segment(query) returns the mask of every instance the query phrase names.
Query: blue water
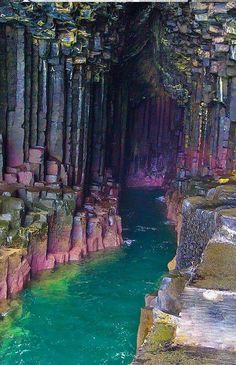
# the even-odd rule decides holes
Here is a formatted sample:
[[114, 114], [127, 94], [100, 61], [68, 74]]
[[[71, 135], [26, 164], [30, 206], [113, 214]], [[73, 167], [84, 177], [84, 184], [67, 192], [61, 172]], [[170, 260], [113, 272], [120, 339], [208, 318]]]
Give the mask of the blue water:
[[130, 364], [136, 349], [136, 339], [140, 310], [144, 303], [144, 295], [156, 289], [161, 277], [166, 270], [167, 263], [175, 254], [175, 236], [173, 228], [166, 221], [164, 205], [159, 198], [163, 194], [158, 190], [127, 190], [122, 196], [120, 209], [123, 219], [125, 245], [121, 248], [98, 253], [81, 263], [69, 264], [61, 266], [52, 272], [44, 272], [23, 291], [17, 299], [15, 309], [0, 326], [0, 365], [113, 365]]

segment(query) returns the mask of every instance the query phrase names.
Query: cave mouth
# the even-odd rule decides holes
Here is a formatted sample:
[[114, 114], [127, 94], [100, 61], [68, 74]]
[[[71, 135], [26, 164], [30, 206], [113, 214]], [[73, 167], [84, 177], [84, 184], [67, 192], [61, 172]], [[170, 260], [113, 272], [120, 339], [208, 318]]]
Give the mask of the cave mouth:
[[[209, 10], [207, 4], [185, 3], [112, 4], [54, 3], [33, 4], [6, 2], [1, 5], [0, 44], [1, 61], [0, 94], [0, 179], [7, 184], [19, 183], [28, 186], [47, 183], [79, 188], [87, 196], [91, 189], [113, 179], [117, 183], [132, 186], [166, 186], [171, 179], [204, 178], [215, 178], [232, 172], [235, 168], [235, 51], [232, 15], [233, 7], [224, 3], [216, 7], [217, 16]], [[225, 28], [228, 37], [222, 37]]]
[[[168, 57], [162, 51], [162, 18], [160, 9], [152, 4], [109, 4], [105, 7], [82, 4], [69, 7], [54, 3], [29, 6], [17, 3], [12, 10], [11, 3], [2, 8], [4, 21], [0, 24], [1, 40], [0, 44], [1, 62], [0, 121], [1, 143], [1, 180], [7, 184], [39, 185], [43, 183], [80, 187], [87, 196], [91, 188], [101, 185], [104, 180], [114, 179], [118, 183], [129, 186], [163, 186], [180, 171], [183, 164], [184, 136], [183, 129], [184, 105], [164, 87], [163, 76], [160, 70]], [[72, 23], [80, 19], [80, 28], [74, 29], [69, 23], [69, 18]], [[35, 24], [34, 16], [44, 19]], [[155, 27], [160, 29], [154, 34]]]
[[164, 187], [176, 174], [179, 161], [183, 155], [183, 107], [178, 105], [167, 93], [141, 102], [130, 110], [128, 125], [126, 152], [127, 157], [125, 172], [126, 170], [125, 182], [128, 187]]

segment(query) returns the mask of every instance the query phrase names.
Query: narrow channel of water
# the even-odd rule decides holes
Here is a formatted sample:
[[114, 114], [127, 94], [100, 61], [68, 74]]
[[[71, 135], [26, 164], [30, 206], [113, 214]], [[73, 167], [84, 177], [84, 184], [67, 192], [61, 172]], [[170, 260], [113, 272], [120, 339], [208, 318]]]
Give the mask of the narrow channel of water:
[[158, 198], [163, 194], [158, 190], [128, 190], [122, 195], [121, 210], [123, 220], [125, 245], [120, 249], [98, 253], [81, 263], [71, 264], [61, 266], [53, 272], [45, 272], [26, 289], [21, 294], [17, 300], [17, 308], [0, 326], [0, 365], [119, 365], [123, 364], [128, 365], [131, 361], [135, 352], [137, 330], [141, 306], [143, 306], [145, 294], [156, 289], [161, 277], [166, 270], [166, 264], [173, 257], [175, 250], [175, 236], [173, 228], [166, 221], [164, 204]]

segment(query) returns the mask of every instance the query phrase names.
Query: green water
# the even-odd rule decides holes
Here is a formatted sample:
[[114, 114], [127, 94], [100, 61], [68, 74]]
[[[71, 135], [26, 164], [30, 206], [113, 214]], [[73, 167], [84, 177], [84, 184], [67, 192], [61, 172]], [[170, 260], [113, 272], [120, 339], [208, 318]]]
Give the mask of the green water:
[[129, 364], [135, 352], [136, 336], [139, 319], [140, 309], [144, 302], [144, 295], [156, 289], [161, 277], [166, 270], [166, 264], [173, 257], [175, 250], [175, 235], [172, 227], [166, 223], [164, 204], [157, 198], [162, 194], [157, 190], [150, 191], [134, 190], [129, 190], [123, 194], [121, 205], [121, 211], [123, 219], [125, 245], [121, 248], [96, 254], [82, 263], [70, 264], [60, 267], [52, 272], [45, 272], [19, 295], [17, 310], [13, 311], [0, 326], [0, 365], [113, 365]]

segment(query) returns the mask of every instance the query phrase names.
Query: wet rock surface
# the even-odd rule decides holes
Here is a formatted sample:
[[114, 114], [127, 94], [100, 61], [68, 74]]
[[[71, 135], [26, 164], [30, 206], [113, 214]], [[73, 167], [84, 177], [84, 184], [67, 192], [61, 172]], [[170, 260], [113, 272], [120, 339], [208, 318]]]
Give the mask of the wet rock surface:
[[[184, 192], [182, 189], [182, 215], [179, 242], [177, 249], [177, 269], [172, 270], [163, 280], [157, 296], [152, 299], [153, 325], [143, 344], [139, 349], [133, 364], [189, 364], [234, 364], [236, 360], [235, 354], [236, 342], [234, 325], [235, 321], [235, 261], [236, 235], [235, 204], [234, 197], [236, 189], [236, 185], [222, 185], [210, 188], [208, 183], [208, 190], [205, 190], [205, 195], [183, 199]], [[167, 195], [167, 203], [171, 205], [171, 212], [179, 215], [180, 209], [179, 193], [171, 191]], [[192, 188], [185, 191], [185, 195], [193, 191]], [[187, 259], [190, 252], [192, 256], [192, 261]], [[169, 338], [165, 337], [167, 332], [172, 334]], [[204, 191], [204, 183], [201, 190]]]
[[[43, 187], [25, 189], [18, 185], [13, 185], [10, 192], [5, 192], [5, 185], [0, 186], [1, 193], [0, 200], [1, 215], [0, 224], [0, 238], [1, 242], [0, 255], [1, 286], [0, 299], [5, 299], [11, 297], [22, 289], [27, 281], [38, 271], [54, 268], [56, 264], [80, 260], [90, 252], [96, 251], [107, 248], [120, 246], [122, 242], [122, 235], [121, 220], [117, 212], [117, 195], [115, 187], [109, 184], [109, 188], [105, 185], [95, 195], [92, 191], [89, 198], [90, 204], [83, 207], [76, 207], [77, 191], [68, 188], [62, 189], [49, 188], [45, 191]], [[91, 228], [92, 219], [96, 223], [96, 227]], [[16, 198], [20, 194], [22, 198]]]

